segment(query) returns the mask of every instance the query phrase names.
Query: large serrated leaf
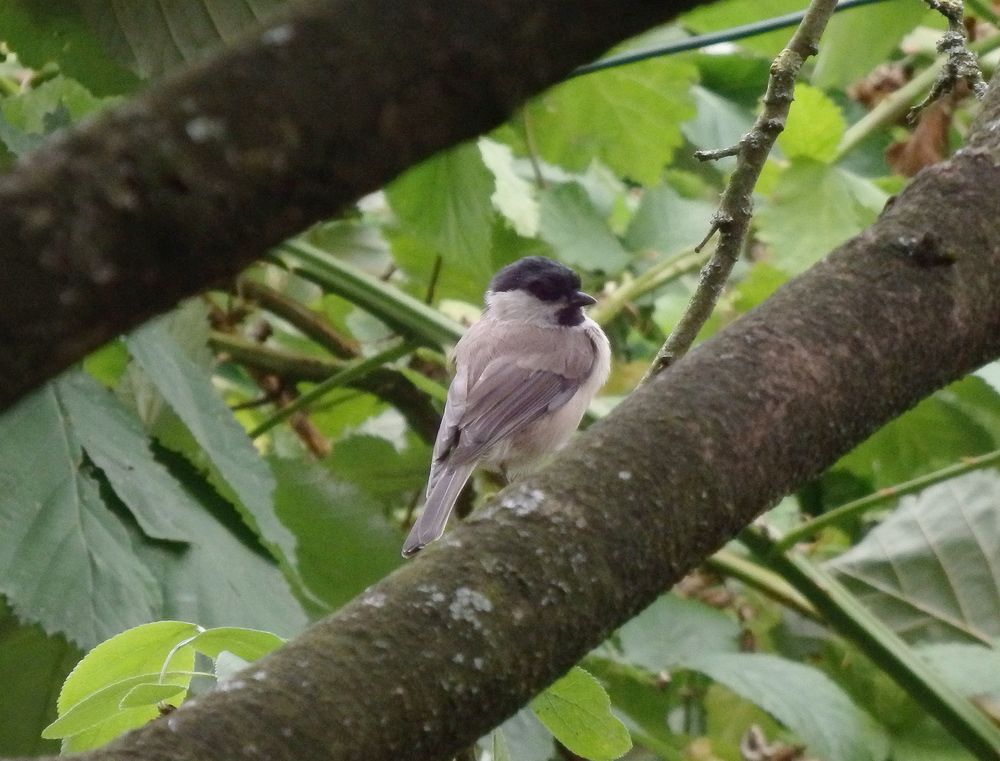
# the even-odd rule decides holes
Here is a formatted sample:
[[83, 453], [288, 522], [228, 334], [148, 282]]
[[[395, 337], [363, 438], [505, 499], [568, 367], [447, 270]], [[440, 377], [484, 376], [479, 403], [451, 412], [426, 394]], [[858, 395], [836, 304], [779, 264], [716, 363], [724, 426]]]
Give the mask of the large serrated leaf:
[[601, 684], [590, 674], [582, 668], [574, 667], [567, 675], [557, 681], [531, 702], [531, 708], [538, 718], [564, 746], [574, 753], [592, 761], [613, 761], [626, 753], [633, 746], [628, 731], [610, 710], [610, 699]]
[[159, 76], [187, 61], [194, 60], [220, 46], [236, 39], [246, 30], [255, 26], [280, 6], [282, 0], [168, 0], [164, 2], [135, 2], [130, 0], [77, 0], [89, 25], [110, 55], [144, 78]]
[[89, 377], [81, 373], [74, 373], [59, 380], [59, 390], [76, 436], [90, 458], [102, 471], [119, 497], [132, 513], [146, 535], [151, 538], [185, 542], [190, 536], [176, 521], [177, 503], [188, 499], [175, 479], [155, 458], [148, 438], [135, 416], [114, 396]]
[[295, 552], [295, 538], [277, 518], [273, 506], [274, 479], [267, 465], [259, 455], [246, 433], [213, 387], [211, 375], [185, 353], [171, 334], [169, 318], [155, 321], [141, 328], [128, 338], [128, 350], [145, 372], [149, 379], [187, 428], [210, 462], [213, 470], [209, 475], [222, 494], [235, 504], [248, 524], [276, 556], [290, 562]]
[[808, 666], [771, 655], [750, 653], [724, 653], [692, 658], [683, 665], [687, 668], [703, 673], [765, 710], [794, 732], [812, 754], [827, 761], [881, 761], [888, 754], [888, 741], [883, 729], [851, 701], [841, 688], [822, 673]]
[[539, 236], [550, 244], [561, 261], [587, 270], [608, 273], [617, 273], [628, 264], [630, 257], [596, 209], [582, 186], [574, 182], [557, 185], [544, 191], [541, 198], [541, 218]]
[[632, 251], [654, 251], [660, 256], [668, 256], [693, 247], [703, 239], [716, 207], [708, 202], [683, 198], [670, 185], [662, 184], [644, 191], [638, 208], [630, 223], [625, 236], [625, 244]]
[[971, 473], [928, 488], [916, 496], [903, 498], [898, 508], [859, 543], [828, 564], [851, 590], [899, 634], [912, 641], [969, 641], [988, 642], [1000, 636], [1000, 570], [996, 564], [1000, 553], [1000, 475], [992, 471]]
[[444, 270], [456, 270], [475, 285], [475, 290], [481, 293], [492, 275], [490, 244], [495, 214], [491, 198], [494, 191], [494, 179], [484, 162], [478, 146], [471, 141], [439, 153], [406, 172], [387, 188], [387, 196], [402, 225], [403, 231], [429, 246], [442, 257]]
[[539, 152], [545, 160], [571, 170], [582, 170], [596, 157], [620, 175], [645, 184], [654, 184], [675, 150], [683, 141], [680, 124], [696, 113], [688, 87], [697, 79], [697, 68], [687, 61], [660, 58], [655, 60], [607, 70], [570, 80], [549, 90], [527, 106], [528, 119]]
[[838, 145], [846, 127], [845, 118], [839, 106], [819, 89], [806, 84], [796, 85], [794, 99], [785, 128], [778, 137], [778, 146], [786, 156], [810, 158], [823, 162], [830, 162], [836, 154]]
[[887, 59], [907, 32], [926, 16], [926, 8], [923, 3], [900, 2], [883, 2], [836, 15], [831, 19], [823, 36], [823, 42], [812, 73], [812, 83], [823, 88], [836, 87], [846, 91], [847, 86], [866, 75]]
[[0, 588], [21, 618], [40, 623], [47, 632], [60, 632], [86, 648], [124, 629], [154, 618], [162, 600], [158, 583], [133, 550], [127, 526], [105, 503], [97, 478], [92, 474], [63, 397], [60, 380], [40, 389], [0, 417]]
[[335, 480], [328, 471], [316, 464], [305, 461], [280, 460], [274, 457], [271, 461], [278, 483], [275, 499], [281, 519], [299, 536], [297, 564], [306, 586], [332, 608], [338, 607], [402, 563], [399, 551], [403, 537], [402, 529], [389, 523], [375, 501], [353, 485]]
[[0, 597], [0, 683], [2, 683], [3, 719], [0, 723], [0, 748], [5, 756], [34, 756], [58, 752], [58, 744], [41, 738], [40, 733], [55, 717], [55, 700], [59, 686], [83, 654], [60, 636], [46, 636], [40, 627], [20, 624]]
[[180, 547], [161, 543], [141, 543], [136, 548], [146, 565], [153, 570], [163, 589], [163, 606], [158, 616], [197, 621], [205, 626], [240, 626], [276, 632], [284, 636], [294, 635], [305, 626], [306, 617], [301, 605], [293, 595], [282, 571], [228, 504], [181, 457], [164, 452], [164, 458], [191, 498], [180, 506], [177, 518], [190, 532], [192, 538], [189, 544]]
[[772, 247], [774, 264], [788, 274], [797, 274], [820, 259], [832, 249], [864, 229], [875, 220], [888, 198], [887, 194], [868, 180], [838, 167], [830, 166], [813, 159], [797, 158], [781, 173], [770, 197], [762, 204], [756, 219], [758, 237]]
[[619, 629], [614, 640], [618, 647], [608, 651], [618, 660], [657, 673], [683, 663], [693, 656], [708, 653], [732, 653], [738, 651], [740, 631], [737, 623], [722, 612], [703, 603], [669, 594], [662, 596], [642, 612]]

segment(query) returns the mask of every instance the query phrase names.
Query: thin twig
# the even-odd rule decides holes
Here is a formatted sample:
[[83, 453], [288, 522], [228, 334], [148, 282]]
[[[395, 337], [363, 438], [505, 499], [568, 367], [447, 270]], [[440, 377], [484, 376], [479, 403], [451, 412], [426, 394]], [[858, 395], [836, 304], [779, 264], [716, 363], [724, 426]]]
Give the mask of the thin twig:
[[304, 334], [336, 356], [345, 359], [358, 357], [361, 351], [357, 342], [344, 336], [318, 314], [304, 305], [257, 281], [245, 278], [239, 282], [238, 289], [240, 294], [256, 302], [259, 306], [288, 321]]
[[401, 342], [373, 357], [352, 364], [314, 387], [297, 398], [287, 406], [279, 410], [247, 434], [251, 439], [257, 438], [288, 418], [299, 410], [311, 404], [331, 390], [351, 383], [385, 364], [412, 352], [417, 347], [413, 343]]
[[915, 123], [923, 109], [945, 94], [952, 92], [960, 82], [965, 81], [979, 100], [985, 97], [987, 86], [979, 66], [977, 56], [966, 46], [966, 35], [963, 21], [964, 7], [962, 0], [923, 0], [930, 8], [937, 11], [947, 19], [949, 28], [937, 43], [937, 52], [947, 55], [947, 59], [932, 87], [923, 100], [912, 108], [907, 115], [907, 121], [911, 124]]
[[547, 183], [542, 172], [538, 157], [538, 153], [533, 134], [528, 113], [527, 108], [522, 108], [520, 112], [528, 156], [535, 178], [536, 186], [540, 189], [546, 189]]
[[670, 282], [703, 266], [710, 254], [695, 253], [694, 249], [688, 249], [672, 257], [660, 259], [649, 268], [631, 280], [624, 282], [590, 310], [590, 315], [598, 324], [605, 325], [616, 317], [628, 303]]
[[442, 266], [443, 258], [440, 254], [437, 254], [435, 259], [428, 286], [425, 298], [425, 303], [429, 305], [433, 303], [434, 297]]
[[[845, 131], [833, 159], [834, 164], [839, 161], [876, 131], [899, 120], [905, 113], [909, 105], [918, 98], [920, 94], [932, 85], [944, 64], [943, 58], [938, 60], [902, 87], [886, 96], [877, 106]], [[995, 34], [971, 44], [969, 49], [981, 56], [1000, 46], [1000, 34]]]
[[736, 168], [722, 196], [719, 209], [713, 216], [710, 230], [698, 250], [718, 231], [720, 239], [715, 253], [702, 270], [699, 284], [684, 314], [660, 350], [643, 380], [647, 380], [670, 365], [686, 352], [711, 314], [732, 269], [739, 257], [749, 226], [752, 209], [752, 193], [771, 148], [784, 127], [793, 97], [795, 79], [805, 60], [818, 52], [818, 41], [836, 7], [836, 0], [813, 0], [788, 45], [772, 63], [770, 76], [761, 111], [750, 131], [744, 135], [736, 146], [715, 151], [700, 151], [695, 154], [701, 161], [734, 155], [738, 157]]

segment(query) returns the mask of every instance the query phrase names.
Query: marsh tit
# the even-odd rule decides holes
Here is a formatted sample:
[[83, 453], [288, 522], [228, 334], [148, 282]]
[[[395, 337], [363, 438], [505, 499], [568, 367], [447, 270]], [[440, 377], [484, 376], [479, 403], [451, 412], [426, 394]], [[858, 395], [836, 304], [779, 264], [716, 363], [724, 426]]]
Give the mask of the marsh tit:
[[596, 300], [580, 290], [580, 278], [572, 269], [544, 257], [534, 256], [518, 260], [499, 271], [488, 286], [483, 317], [466, 332], [454, 349], [455, 377], [450, 387], [434, 449], [424, 508], [401, 550], [407, 558], [441, 536], [457, 498], [477, 465], [500, 471], [506, 478], [528, 472], [540, 465], [546, 456], [560, 448], [577, 428], [587, 406], [610, 372], [610, 346], [602, 329], [582, 312]]

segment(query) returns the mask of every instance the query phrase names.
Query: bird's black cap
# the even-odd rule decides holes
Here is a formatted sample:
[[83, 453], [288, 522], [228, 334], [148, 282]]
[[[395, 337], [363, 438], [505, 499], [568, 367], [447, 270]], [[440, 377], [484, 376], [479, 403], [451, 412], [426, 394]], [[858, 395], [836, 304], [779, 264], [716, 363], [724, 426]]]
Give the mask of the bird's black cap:
[[529, 256], [521, 259], [503, 268], [495, 275], [488, 289], [493, 292], [500, 292], [516, 290], [526, 290], [539, 299], [545, 301], [554, 301], [575, 296], [581, 287], [581, 281], [579, 275], [569, 267], [548, 258], [539, 256]]

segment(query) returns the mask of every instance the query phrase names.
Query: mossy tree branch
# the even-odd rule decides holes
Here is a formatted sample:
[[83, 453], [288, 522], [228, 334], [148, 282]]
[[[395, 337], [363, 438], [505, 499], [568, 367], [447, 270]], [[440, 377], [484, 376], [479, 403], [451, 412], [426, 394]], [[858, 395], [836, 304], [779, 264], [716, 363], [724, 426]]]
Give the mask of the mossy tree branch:
[[276, 244], [317, 220], [331, 216], [432, 153], [496, 127], [527, 98], [615, 44], [706, 0], [552, 0], [472, 0], [457, 4], [400, 3], [395, 0], [290, 3], [285, 15], [229, 50], [157, 85], [124, 105], [56, 137], [0, 180], [0, 409], [101, 344], [186, 297], [229, 279]]
[[922, 172], [876, 223], [748, 314], [648, 382], [537, 475], [510, 487], [396, 573], [252, 668], [228, 690], [199, 697], [161, 720], [82, 758], [96, 761], [216, 759], [357, 759], [359, 752], [372, 761], [447, 759], [514, 711], [783, 495], [817, 474], [881, 425], [934, 390], [1000, 355], [1000, 215], [996, 214], [995, 188], [1000, 184], [1000, 90], [994, 87], [965, 147], [951, 160]]

